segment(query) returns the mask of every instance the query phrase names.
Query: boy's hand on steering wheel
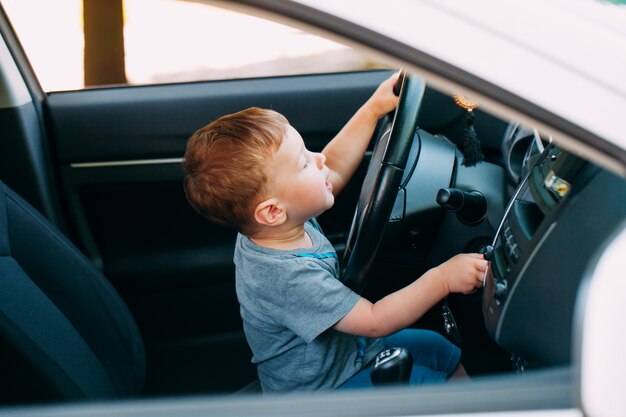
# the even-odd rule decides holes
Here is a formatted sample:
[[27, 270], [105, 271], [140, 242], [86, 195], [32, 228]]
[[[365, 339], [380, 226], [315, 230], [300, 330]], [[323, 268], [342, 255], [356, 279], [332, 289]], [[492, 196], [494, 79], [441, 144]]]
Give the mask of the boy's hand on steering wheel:
[[378, 119], [389, 113], [395, 109], [398, 103], [398, 97], [394, 92], [394, 87], [399, 77], [399, 72], [394, 74], [380, 84], [379, 86], [370, 98], [365, 104], [375, 116]]

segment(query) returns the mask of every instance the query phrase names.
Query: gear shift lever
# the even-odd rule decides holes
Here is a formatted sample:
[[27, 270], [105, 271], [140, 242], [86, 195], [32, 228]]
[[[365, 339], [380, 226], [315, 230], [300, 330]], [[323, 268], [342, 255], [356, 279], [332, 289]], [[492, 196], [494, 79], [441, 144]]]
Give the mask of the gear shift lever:
[[413, 362], [410, 352], [405, 348], [393, 347], [395, 348], [385, 349], [376, 356], [374, 364], [370, 373], [371, 382], [375, 385], [401, 383], [408, 383], [411, 373]]

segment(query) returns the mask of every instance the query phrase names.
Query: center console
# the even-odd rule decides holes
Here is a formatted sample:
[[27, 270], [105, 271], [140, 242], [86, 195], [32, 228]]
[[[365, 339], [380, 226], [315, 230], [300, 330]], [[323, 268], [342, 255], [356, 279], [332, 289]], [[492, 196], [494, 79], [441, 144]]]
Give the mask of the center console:
[[[529, 365], [554, 365], [568, 363], [571, 355], [572, 322], [578, 287], [590, 260], [602, 241], [625, 217], [626, 191], [624, 180], [587, 162], [556, 146], [549, 144], [544, 148], [537, 138], [532, 145], [535, 150], [529, 150], [528, 169], [508, 205], [488, 254], [489, 265], [485, 275], [483, 298], [483, 315], [488, 333], [500, 346]], [[611, 202], [607, 205], [607, 190], [611, 190]]]

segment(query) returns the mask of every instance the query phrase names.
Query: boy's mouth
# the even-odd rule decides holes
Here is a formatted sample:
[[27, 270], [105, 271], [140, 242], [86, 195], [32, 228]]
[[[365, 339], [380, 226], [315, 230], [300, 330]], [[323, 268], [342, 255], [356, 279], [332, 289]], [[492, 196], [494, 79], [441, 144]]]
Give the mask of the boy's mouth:
[[326, 187], [331, 193], [333, 189], [333, 186], [331, 182], [327, 180], [326, 183]]

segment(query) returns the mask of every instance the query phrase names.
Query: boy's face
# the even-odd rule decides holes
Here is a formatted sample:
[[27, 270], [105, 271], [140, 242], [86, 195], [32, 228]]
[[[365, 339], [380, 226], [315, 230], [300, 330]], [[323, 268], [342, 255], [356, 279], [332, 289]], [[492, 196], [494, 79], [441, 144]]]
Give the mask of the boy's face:
[[326, 157], [320, 153], [313, 153], [307, 150], [299, 133], [292, 126], [287, 125], [286, 132], [281, 145], [274, 154], [268, 166], [268, 172], [270, 180], [270, 192], [286, 210], [288, 219], [294, 222], [303, 223], [307, 220], [320, 214], [334, 205], [334, 196], [332, 192], [332, 184], [328, 181], [329, 169], [325, 164]]

